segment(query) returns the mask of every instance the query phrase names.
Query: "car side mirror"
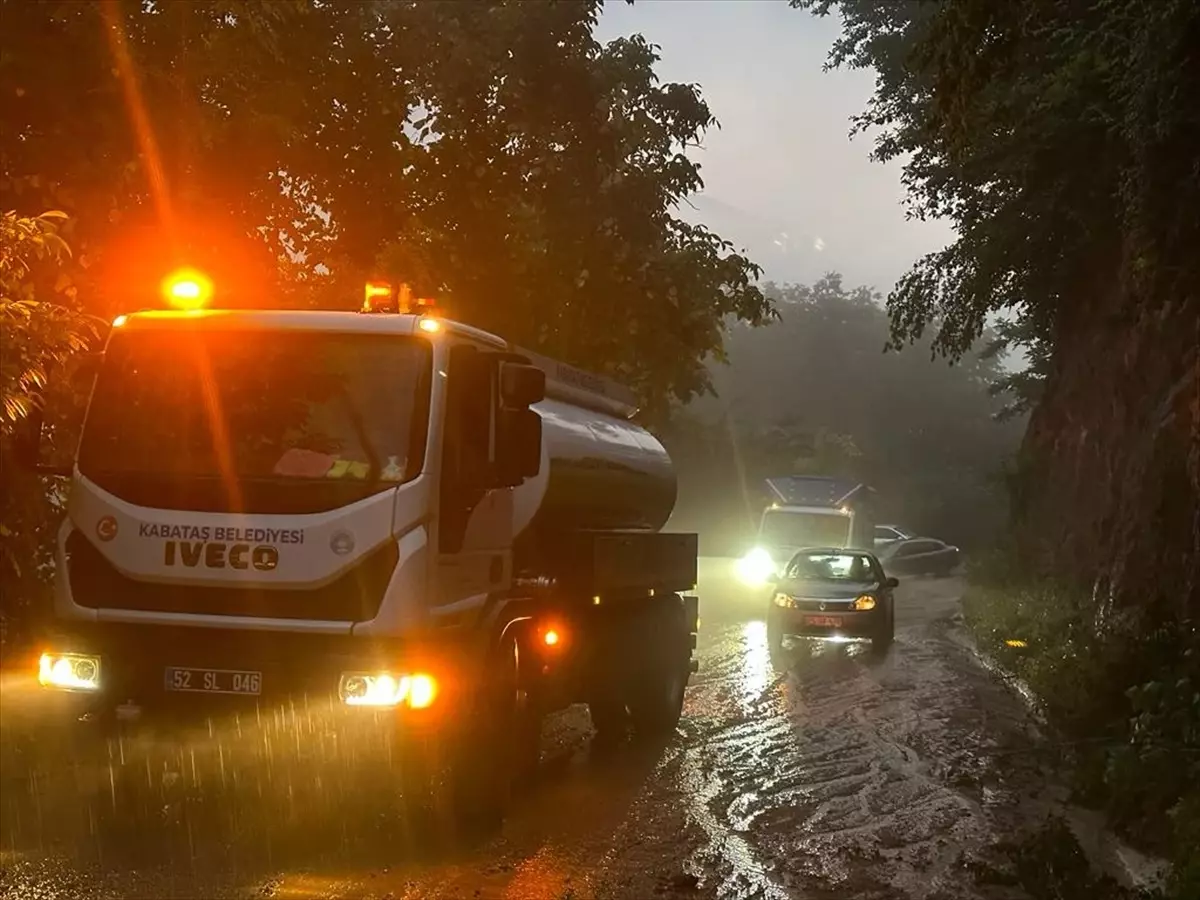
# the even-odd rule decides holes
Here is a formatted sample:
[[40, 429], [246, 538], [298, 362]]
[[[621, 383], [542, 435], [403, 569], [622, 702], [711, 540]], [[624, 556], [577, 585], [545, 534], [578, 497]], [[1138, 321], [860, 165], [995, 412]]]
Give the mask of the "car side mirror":
[[546, 376], [544, 371], [536, 366], [513, 362], [501, 362], [499, 369], [499, 392], [502, 406], [512, 409], [525, 409], [545, 399], [546, 393]]
[[899, 585], [899, 579], [895, 577], [888, 577], [885, 582], [885, 586], [889, 588], [897, 588]]

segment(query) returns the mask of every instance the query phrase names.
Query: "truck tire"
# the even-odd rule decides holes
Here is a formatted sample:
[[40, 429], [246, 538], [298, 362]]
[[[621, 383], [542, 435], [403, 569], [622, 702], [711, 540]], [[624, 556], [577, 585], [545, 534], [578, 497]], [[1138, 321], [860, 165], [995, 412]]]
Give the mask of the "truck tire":
[[473, 725], [460, 734], [451, 764], [448, 787], [455, 824], [469, 828], [492, 828], [502, 821], [509, 805], [514, 785], [536, 765], [540, 718], [521, 683], [519, 645], [515, 639], [505, 638], [484, 671], [481, 691], [477, 696]]
[[640, 649], [640, 663], [631, 674], [628, 693], [628, 708], [634, 733], [638, 737], [661, 737], [674, 733], [681, 717], [686, 687], [690, 676], [690, 647], [681, 600], [677, 605], [654, 611], [645, 618]]
[[624, 700], [614, 692], [606, 692], [601, 696], [593, 697], [588, 703], [590, 718], [598, 740], [602, 742], [611, 742], [623, 738], [629, 725], [629, 715]]

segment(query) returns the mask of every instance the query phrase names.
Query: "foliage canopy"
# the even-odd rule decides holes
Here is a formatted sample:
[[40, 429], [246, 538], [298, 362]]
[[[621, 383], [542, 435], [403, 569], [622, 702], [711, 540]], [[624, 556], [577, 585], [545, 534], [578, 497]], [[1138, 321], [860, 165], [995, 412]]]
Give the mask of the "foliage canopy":
[[957, 358], [980, 336], [989, 314], [1004, 310], [1014, 312], [1019, 328], [1008, 337], [1055, 346], [1060, 336], [1093, 313], [1102, 297], [1123, 286], [1136, 294], [1138, 304], [1158, 305], [1170, 297], [1196, 297], [1198, 269], [1187, 262], [1200, 242], [1200, 221], [1192, 212], [1200, 199], [1200, 177], [1190, 148], [1200, 121], [1192, 96], [1200, 83], [1200, 12], [1191, 0], [1112, 0], [1079, 4], [978, 0], [912, 0], [882, 4], [869, 0], [791, 0], [792, 5], [823, 15], [840, 11], [845, 29], [830, 53], [829, 65], [874, 69], [878, 74], [875, 96], [855, 122], [856, 130], [877, 129], [873, 157], [883, 161], [906, 157], [904, 176], [914, 217], [948, 217], [959, 233], [955, 243], [918, 261], [889, 297], [894, 343], [917, 339], [932, 321], [938, 323], [934, 351]]
[[715, 122], [695, 85], [659, 83], [656, 48], [638, 36], [602, 45], [592, 37], [600, 2], [387, 3], [225, 0], [189, 3], [5, 2], [1, 77], [0, 206], [58, 208], [72, 216], [63, 233], [76, 249], [80, 295], [89, 309], [104, 316], [152, 302], [161, 274], [183, 262], [211, 270], [222, 304], [357, 306], [364, 276], [379, 271], [441, 294], [453, 314], [584, 366], [619, 375], [639, 389], [653, 410], [708, 389], [704, 357], [720, 353], [723, 323], [730, 317], [762, 323], [771, 311], [754, 282], [759, 269], [715, 234], [677, 219], [674, 205], [702, 186], [698, 166], [684, 154]]

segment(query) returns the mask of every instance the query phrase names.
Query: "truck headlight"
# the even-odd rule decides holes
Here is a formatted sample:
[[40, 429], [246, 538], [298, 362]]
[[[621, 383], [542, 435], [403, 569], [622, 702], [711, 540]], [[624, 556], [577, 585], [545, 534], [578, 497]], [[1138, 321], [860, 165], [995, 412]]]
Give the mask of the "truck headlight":
[[94, 691], [100, 688], [100, 657], [87, 655], [43, 653], [39, 659], [38, 680], [42, 686], [65, 690]]
[[738, 561], [737, 568], [737, 574], [741, 581], [750, 586], [760, 586], [766, 583], [776, 571], [775, 563], [768, 552], [761, 548], [755, 548]]
[[392, 707], [402, 705], [415, 709], [424, 709], [432, 706], [437, 694], [437, 683], [433, 676], [423, 673], [404, 673], [377, 672], [373, 673], [342, 673], [339, 685], [339, 694], [342, 702], [349, 706], [380, 707]]

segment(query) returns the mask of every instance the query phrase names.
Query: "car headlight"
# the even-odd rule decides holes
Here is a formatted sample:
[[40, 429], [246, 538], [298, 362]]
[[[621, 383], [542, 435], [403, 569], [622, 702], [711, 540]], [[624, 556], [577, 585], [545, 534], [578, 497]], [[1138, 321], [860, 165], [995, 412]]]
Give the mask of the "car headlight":
[[779, 592], [774, 595], [773, 602], [774, 605], [785, 608], [797, 608], [797, 602], [795, 598], [785, 593]]
[[738, 561], [737, 572], [739, 579], [744, 583], [751, 586], [760, 586], [766, 583], [776, 572], [776, 566], [769, 553], [761, 548], [755, 548]]
[[855, 599], [853, 607], [856, 611], [867, 611], [876, 608], [876, 600], [873, 596], [867, 595], [862, 595]]

